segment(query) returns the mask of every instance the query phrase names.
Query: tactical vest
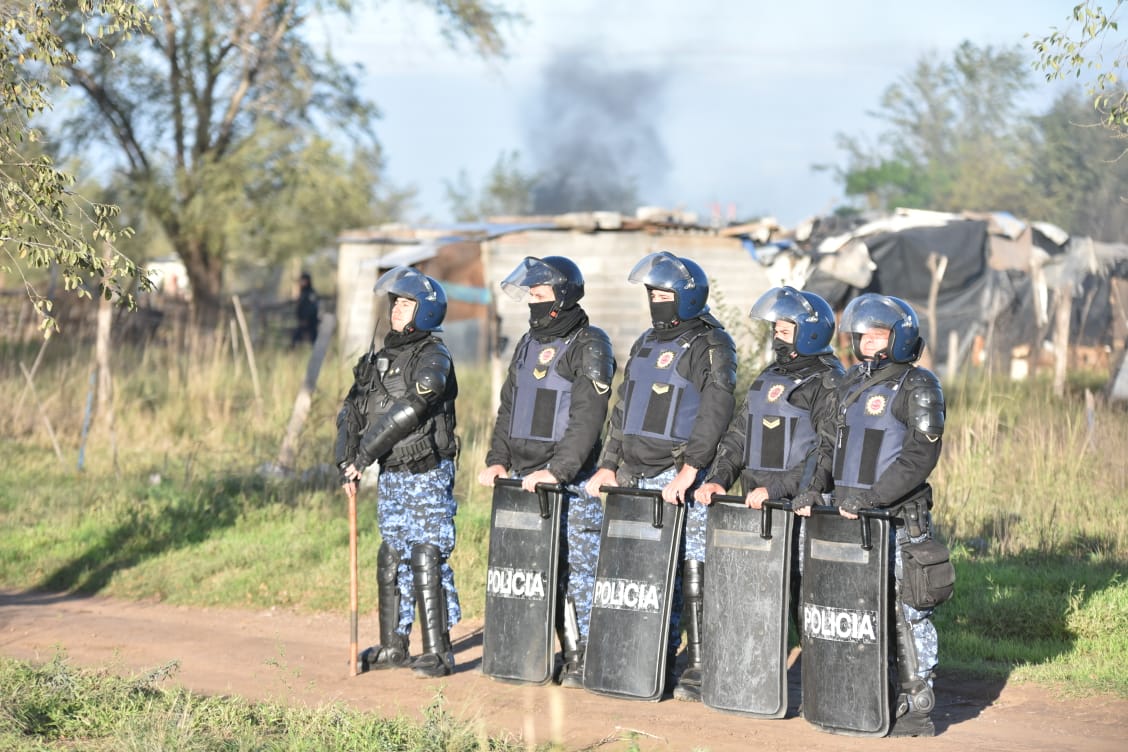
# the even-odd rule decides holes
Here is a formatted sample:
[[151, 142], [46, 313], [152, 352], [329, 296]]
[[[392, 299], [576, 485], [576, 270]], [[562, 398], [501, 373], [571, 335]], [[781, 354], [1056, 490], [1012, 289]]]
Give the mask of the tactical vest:
[[870, 489], [876, 480], [898, 457], [909, 427], [892, 415], [892, 404], [907, 375], [908, 371], [895, 381], [882, 381], [865, 388], [839, 415], [839, 428], [834, 454], [834, 479], [837, 488]]
[[[441, 458], [453, 458], [456, 453], [454, 433], [455, 425], [454, 400], [445, 400], [438, 405], [429, 407], [425, 417], [409, 434], [396, 443], [386, 457], [380, 458], [383, 469], [401, 469], [405, 467], [414, 472], [422, 472], [437, 467]], [[430, 337], [397, 354], [382, 376], [377, 375], [383, 385], [383, 390], [377, 385], [368, 398], [368, 425], [374, 425], [392, 406], [395, 401], [406, 396], [411, 385], [407, 380], [414, 370], [414, 362], [427, 344], [435, 343], [445, 351], [445, 347], [438, 338]]]
[[511, 411], [510, 438], [556, 442], [563, 438], [568, 422], [573, 384], [558, 372], [557, 368], [580, 330], [565, 338], [557, 338], [543, 344], [528, 336], [516, 360], [516, 387]]
[[790, 375], [771, 368], [759, 377], [750, 388], [747, 404], [748, 410], [744, 460], [746, 468], [755, 471], [781, 471], [790, 469], [803, 460], [817, 443], [817, 436], [808, 411], [791, 404], [790, 397], [799, 387], [818, 375]]
[[623, 434], [681, 442], [688, 442], [701, 401], [701, 393], [695, 385], [677, 372], [678, 362], [688, 351], [693, 340], [705, 332], [697, 332], [688, 339], [680, 338], [673, 341], [660, 341], [649, 331], [640, 348], [632, 358], [626, 380]]

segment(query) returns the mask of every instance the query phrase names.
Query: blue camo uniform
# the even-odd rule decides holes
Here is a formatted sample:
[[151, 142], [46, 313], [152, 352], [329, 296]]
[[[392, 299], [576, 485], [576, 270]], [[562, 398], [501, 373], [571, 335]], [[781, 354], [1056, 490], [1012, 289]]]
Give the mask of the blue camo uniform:
[[560, 602], [557, 627], [564, 658], [559, 680], [564, 687], [582, 687], [583, 666], [603, 515], [599, 497], [590, 495], [583, 486], [594, 471], [601, 446], [600, 438], [607, 413], [615, 364], [611, 343], [604, 331], [590, 324], [587, 314], [578, 303], [584, 292], [584, 280], [578, 267], [566, 257], [526, 258], [502, 283], [502, 289], [517, 300], [527, 300], [531, 288], [552, 288], [552, 300], [530, 301], [530, 329], [517, 344], [500, 395], [500, 404], [486, 460], [487, 467], [503, 468], [510, 476], [522, 478], [544, 470], [567, 488], [563, 496], [558, 591]]
[[[448, 562], [455, 544], [456, 503], [453, 493], [457, 450], [455, 408], [457, 381], [451, 355], [436, 333], [446, 311], [446, 296], [438, 282], [409, 267], [398, 267], [385, 274], [376, 285], [376, 294], [387, 293], [393, 306], [397, 297], [416, 301], [415, 317], [399, 331], [389, 331], [380, 350], [363, 357], [354, 370], [356, 378], [338, 417], [337, 466], [359, 470], [379, 462], [377, 519], [382, 541], [377, 560], [380, 642], [361, 655], [362, 670], [410, 666], [417, 675], [429, 677], [449, 675], [455, 665], [448, 630], [462, 618], [453, 572]], [[422, 653], [414, 662], [410, 660], [409, 637], [418, 605], [421, 620]]]
[[[646, 285], [653, 325], [633, 344], [611, 417], [607, 439], [599, 463], [600, 468], [615, 472], [618, 485], [659, 490], [669, 485], [686, 465], [699, 471], [681, 498], [686, 507], [686, 522], [681, 549], [683, 564], [675, 581], [672, 607], [667, 682], [680, 641], [683, 607], [686, 618], [687, 662], [674, 689], [675, 698], [692, 701], [700, 700], [702, 611], [704, 578], [706, 507], [693, 501], [693, 490], [701, 483], [733, 414], [736, 367], [735, 344], [718, 320], [708, 313], [708, 280], [699, 266], [691, 260], [660, 251], [643, 258], [630, 273], [629, 281]], [[653, 289], [674, 292], [674, 301], [658, 302], [649, 297]]]
[[[931, 621], [932, 607], [915, 607], [904, 584], [902, 552], [906, 546], [932, 539], [931, 514], [933, 499], [928, 478], [939, 460], [945, 417], [944, 399], [939, 381], [933, 373], [914, 364], [924, 348], [915, 311], [899, 298], [868, 293], [854, 299], [843, 312], [840, 331], [852, 333], [855, 355], [862, 361], [848, 370], [836, 394], [837, 437], [832, 449], [819, 455], [825, 471], [834, 474], [834, 505], [851, 513], [873, 508], [891, 508], [905, 521], [891, 534], [897, 601], [894, 617], [898, 690], [891, 736], [931, 736], [935, 732], [929, 713], [934, 705], [932, 682], [938, 655], [937, 631]], [[860, 336], [876, 328], [891, 331], [888, 346], [867, 360], [859, 351]]]

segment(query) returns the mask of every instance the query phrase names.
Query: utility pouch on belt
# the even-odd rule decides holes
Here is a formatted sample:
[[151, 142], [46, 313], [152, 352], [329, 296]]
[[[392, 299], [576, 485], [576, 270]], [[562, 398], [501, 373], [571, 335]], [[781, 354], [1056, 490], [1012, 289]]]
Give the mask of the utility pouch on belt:
[[950, 559], [950, 552], [944, 544], [934, 539], [930, 539], [919, 543], [905, 545], [901, 551], [902, 557], [903, 589], [902, 596], [907, 604], [917, 609], [925, 609], [932, 608], [950, 599], [953, 593], [955, 580], [955, 571]]

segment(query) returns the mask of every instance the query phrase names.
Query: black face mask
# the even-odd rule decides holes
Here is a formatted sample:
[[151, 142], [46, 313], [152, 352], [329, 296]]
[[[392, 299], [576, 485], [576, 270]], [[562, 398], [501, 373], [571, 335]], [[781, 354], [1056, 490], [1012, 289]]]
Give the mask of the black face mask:
[[665, 329], [674, 327], [680, 322], [677, 316], [677, 301], [666, 301], [658, 302], [651, 300], [649, 303], [652, 324], [655, 329]]
[[794, 359], [797, 354], [792, 343], [789, 343], [775, 336], [772, 341], [772, 349], [775, 355], [776, 362], [784, 364]]
[[556, 303], [555, 300], [541, 302], [529, 303], [530, 315], [530, 326], [533, 328], [543, 327], [552, 322], [553, 318], [548, 317]]

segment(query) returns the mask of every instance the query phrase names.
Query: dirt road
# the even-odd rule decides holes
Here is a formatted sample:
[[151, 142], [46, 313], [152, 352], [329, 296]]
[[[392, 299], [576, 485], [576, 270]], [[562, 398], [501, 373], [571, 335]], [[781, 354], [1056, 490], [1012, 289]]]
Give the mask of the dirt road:
[[[493, 681], [478, 673], [481, 655], [480, 623], [462, 623], [453, 634], [458, 665], [454, 675], [442, 680], [421, 680], [406, 671], [377, 672], [349, 678], [347, 614], [298, 614], [282, 610], [258, 611], [190, 608], [53, 594], [0, 591], [0, 655], [45, 662], [61, 647], [75, 664], [137, 673], [178, 659], [182, 667], [173, 680], [197, 692], [316, 706], [336, 702], [376, 713], [417, 717], [441, 690], [450, 712], [489, 731], [534, 743], [556, 740], [569, 748], [623, 749], [633, 737], [643, 750], [843, 750], [899, 749], [932, 750], [1084, 750], [1088, 752], [1121, 752], [1128, 748], [1128, 701], [1106, 698], [1082, 700], [1058, 698], [1045, 689], [1021, 685], [960, 681], [942, 675], [938, 681], [937, 737], [930, 739], [859, 739], [822, 733], [795, 715], [799, 695], [795, 693], [786, 719], [775, 721], [754, 720], [668, 699], [656, 704], [609, 699], [578, 690], [517, 686]], [[366, 618], [362, 627], [362, 643], [374, 641], [375, 619]]]

